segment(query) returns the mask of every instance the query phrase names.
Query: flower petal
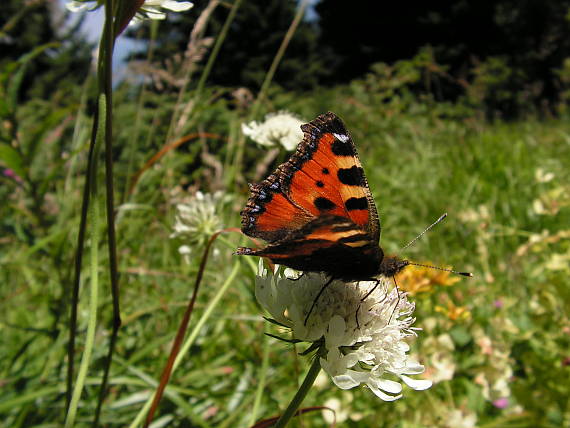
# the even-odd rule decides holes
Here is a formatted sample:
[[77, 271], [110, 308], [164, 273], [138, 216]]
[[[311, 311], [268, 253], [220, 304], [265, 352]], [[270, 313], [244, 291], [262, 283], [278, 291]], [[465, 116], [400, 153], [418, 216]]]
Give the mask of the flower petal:
[[360, 383], [347, 374], [343, 375], [341, 375], [333, 377], [332, 379], [335, 384], [336, 385], [340, 388], [346, 390], [346, 389], [350, 389], [360, 385]]
[[378, 397], [384, 401], [388, 402], [397, 400], [403, 396], [400, 394], [395, 396], [386, 394], [379, 389], [371, 385], [368, 385], [370, 390]]
[[165, 0], [161, 5], [161, 7], [172, 11], [177, 12], [185, 11], [190, 9], [194, 6], [191, 2], [183, 1]]
[[398, 382], [386, 379], [377, 379], [375, 382], [375, 386], [382, 390], [392, 394], [398, 394], [402, 392], [402, 385]]
[[421, 379], [413, 379], [409, 377], [404, 375], [399, 376], [406, 385], [411, 388], [415, 390], [425, 390], [431, 387], [432, 386], [432, 382], [431, 380]]

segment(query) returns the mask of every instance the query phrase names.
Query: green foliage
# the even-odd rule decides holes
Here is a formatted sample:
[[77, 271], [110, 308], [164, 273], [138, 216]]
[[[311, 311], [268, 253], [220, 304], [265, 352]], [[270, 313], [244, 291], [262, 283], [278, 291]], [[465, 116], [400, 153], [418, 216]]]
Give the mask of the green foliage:
[[560, 99], [559, 82], [556, 70], [561, 67], [570, 49], [570, 28], [568, 24], [569, 1], [552, 0], [540, 2], [503, 0], [490, 2], [472, 1], [456, 1], [434, 2], [417, 1], [383, 4], [380, 13], [365, 13], [378, 7], [373, 0], [360, 2], [357, 7], [347, 8], [342, 0], [321, 0], [316, 7], [319, 18], [319, 45], [329, 72], [327, 83], [337, 83], [360, 77], [375, 63], [380, 62], [391, 64], [408, 59], [429, 45], [437, 62], [447, 66], [447, 79], [441, 79], [437, 94], [443, 100], [456, 100], [466, 94], [465, 85], [475, 85], [477, 94], [467, 93], [482, 103], [488, 117], [494, 117], [499, 114], [506, 118], [521, 117], [532, 107], [541, 113], [555, 110]]
[[58, 88], [62, 97], [71, 92], [85, 80], [91, 60], [91, 47], [79, 34], [80, 20], [73, 25], [66, 24], [66, 15], [54, 4], [41, 0], [32, 0], [23, 2], [19, 0], [5, 0], [0, 11], [0, 37], [2, 49], [2, 55], [0, 59], [0, 70], [28, 54], [44, 47], [45, 52], [29, 65], [21, 77], [22, 83], [19, 87], [17, 95], [19, 101], [36, 97], [45, 98], [54, 92], [54, 88]]
[[[560, 118], [540, 121], [533, 117], [532, 97], [516, 92], [520, 69], [501, 54], [486, 58], [475, 68], [473, 80], [464, 83], [452, 75], [454, 65], [438, 61], [437, 50], [426, 48], [408, 59], [374, 64], [367, 74], [343, 86], [319, 88], [303, 94], [275, 84], [267, 93], [261, 111], [291, 110], [307, 121], [327, 110], [335, 111], [346, 123], [356, 144], [382, 219], [382, 248], [393, 254], [444, 211], [451, 216], [402, 255], [411, 259], [473, 271], [475, 278], [436, 285], [410, 298], [416, 302], [417, 326], [423, 328], [411, 349], [432, 376], [452, 373], [424, 393], [406, 389], [404, 398], [396, 403], [381, 402], [364, 388], [341, 392], [326, 377], [319, 379], [302, 406], [336, 406], [342, 427], [450, 427], [469, 420], [478, 426], [565, 427], [569, 422], [569, 295], [567, 284], [570, 259], [570, 147], [569, 120], [561, 103]], [[211, 205], [192, 210], [195, 220], [236, 228], [248, 193], [247, 184], [268, 174], [289, 155], [282, 151], [272, 156], [240, 135], [241, 124], [251, 119], [251, 98], [225, 86], [206, 85], [199, 99], [191, 87], [180, 94], [149, 92], [125, 82], [115, 89], [113, 154], [117, 196], [116, 225], [118, 240], [122, 324], [101, 423], [105, 426], [129, 426], [157, 384], [198, 271], [208, 228], [196, 227], [197, 240], [179, 234], [173, 238], [178, 204], [197, 204], [196, 192], [222, 192]], [[68, 305], [91, 120], [85, 100], [91, 84], [69, 86], [45, 94], [21, 97], [27, 71], [35, 68], [49, 47], [39, 44], [3, 63], [0, 73], [0, 247], [1, 374], [0, 426], [59, 426], [64, 418]], [[234, 258], [235, 248], [243, 243], [240, 235], [227, 233], [216, 239], [190, 325], [189, 346], [170, 382], [158, 413], [159, 422], [171, 426], [251, 426], [254, 421], [281, 413], [297, 389], [310, 363], [295, 347], [265, 335], [284, 336], [282, 328], [265, 323], [252, 286], [257, 261]], [[77, 426], [91, 424], [108, 345], [111, 301], [106, 247], [99, 248], [101, 294], [93, 360], [79, 407]], [[84, 348], [88, 291], [80, 290], [77, 361]], [[523, 122], [505, 123], [499, 114], [508, 104], [529, 113]], [[303, 415], [304, 426], [329, 427], [320, 411]], [[445, 93], [448, 82], [462, 87], [466, 95], [453, 104]], [[250, 82], [263, 77], [263, 62], [252, 55]], [[564, 86], [569, 82], [566, 62], [556, 74]], [[286, 3], [283, 22], [291, 18], [291, 4]], [[95, 275], [84, 269], [83, 284]], [[250, 4], [252, 17], [263, 8]], [[214, 72], [227, 73], [221, 62]], [[415, 279], [430, 278], [421, 271]], [[484, 113], [495, 121], [485, 122]]]
[[[406, 87], [423, 82], [418, 67], [402, 62], [393, 68], [380, 65], [364, 80], [305, 98], [277, 90], [270, 96], [278, 107], [298, 108], [308, 119], [327, 108], [342, 116], [354, 136], [383, 220], [383, 246], [392, 253], [444, 210], [450, 211], [450, 220], [410, 249], [409, 258], [451, 264], [474, 271], [477, 277], [417, 298], [418, 326], [425, 328], [415, 346], [428, 368], [433, 364], [425, 342], [449, 331], [455, 347], [452, 356], [457, 365], [453, 380], [437, 384], [428, 392], [410, 392], [398, 403], [380, 403], [366, 390], [339, 391], [330, 385], [315, 387], [304, 405], [320, 405], [335, 397], [355, 420], [346, 426], [390, 426], [445, 426], [454, 407], [477, 415], [477, 422], [524, 426], [561, 426], [567, 416], [567, 385], [556, 380], [567, 378], [568, 367], [562, 364], [569, 343], [562, 327], [568, 325], [563, 271], [552, 270], [553, 262], [567, 254], [568, 205], [541, 215], [533, 207], [539, 199], [547, 209], [562, 198], [555, 190], [569, 181], [565, 165], [570, 157], [566, 120], [489, 126], [461, 111], [429, 99], [419, 102]], [[84, 159], [85, 152], [68, 144], [72, 123], [66, 122], [50, 144], [39, 144], [63, 118], [67, 110], [34, 100], [19, 106], [19, 128], [31, 176], [35, 177], [47, 230], [22, 213], [36, 214], [27, 202], [35, 200], [29, 188], [7, 180], [4, 195], [11, 202], [2, 209], [4, 233], [2, 265], [3, 305], [2, 369], [6, 380], [0, 410], [7, 425], [21, 426], [61, 420], [65, 346], [65, 291], [69, 273], [81, 183], [64, 171]], [[188, 197], [185, 188], [211, 191], [229, 181], [214, 181], [215, 164], [196, 161], [206, 149], [226, 172], [234, 152], [237, 117], [224, 101], [200, 106], [199, 120], [182, 134], [199, 130], [229, 137], [228, 142], [200, 138], [178, 148], [146, 172], [118, 216], [123, 323], [111, 379], [112, 393], [103, 412], [103, 423], [129, 424], [140, 407], [149, 377], [156, 379], [162, 367], [199, 262], [200, 248], [192, 248], [187, 264], [176, 249], [186, 241], [169, 239], [174, 223], [174, 206]], [[252, 270], [245, 265], [204, 325], [171, 382], [172, 392], [161, 405], [161, 414], [175, 427], [191, 422], [203, 426], [246, 426], [258, 379], [262, 341], [275, 339], [263, 336], [262, 320], [252, 294]], [[127, 91], [117, 91], [116, 132], [118, 187], [126, 186], [125, 167], [131, 155], [135, 171], [163, 146], [173, 99], [151, 93], [142, 105], [141, 127], [135, 147], [125, 148], [132, 132], [134, 108]], [[296, 380], [309, 363], [282, 343], [269, 354], [269, 376], [257, 417], [279, 414], [295, 391]], [[198, 319], [238, 260], [231, 256], [239, 238], [230, 236], [219, 243], [208, 267], [195, 314]], [[482, 396], [481, 376], [496, 377], [498, 360], [482, 351], [482, 337], [487, 335], [514, 372], [508, 383], [511, 392], [509, 409], [499, 410]], [[80, 409], [81, 421], [87, 421], [95, 405], [97, 376], [106, 350], [106, 329], [101, 329], [95, 344], [93, 370]], [[245, 182], [235, 193], [226, 187], [235, 203], [222, 205], [218, 214], [227, 226], [236, 226], [246, 193]], [[454, 321], [437, 309], [446, 299], [467, 308], [471, 317]], [[252, 167], [236, 176], [250, 178], [263, 151], [248, 143], [244, 163]], [[536, 171], [541, 168], [555, 175], [548, 183], [537, 182]], [[304, 416], [311, 426], [325, 426], [317, 413]], [[105, 291], [101, 308], [106, 319], [110, 296]], [[531, 237], [545, 229], [550, 232], [540, 241]], [[86, 136], [87, 123], [74, 132]], [[493, 302], [500, 300], [505, 306], [494, 310]], [[561, 237], [549, 245], [550, 236]]]

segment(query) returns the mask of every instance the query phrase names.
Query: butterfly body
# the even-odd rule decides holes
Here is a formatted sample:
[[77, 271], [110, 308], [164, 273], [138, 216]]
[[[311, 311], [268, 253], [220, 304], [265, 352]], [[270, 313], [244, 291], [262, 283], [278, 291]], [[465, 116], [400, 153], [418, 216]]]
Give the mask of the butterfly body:
[[370, 280], [379, 276], [392, 276], [408, 265], [407, 261], [385, 256], [379, 244], [380, 224], [375, 204], [353, 142], [340, 118], [329, 112], [302, 126], [304, 137], [289, 160], [278, 167], [276, 171], [261, 183], [250, 186], [251, 195], [242, 213], [242, 230], [246, 235], [268, 241], [268, 245], [264, 249], [238, 248], [235, 254], [267, 257], [276, 263], [307, 272], [323, 272], [333, 278], [348, 281]]

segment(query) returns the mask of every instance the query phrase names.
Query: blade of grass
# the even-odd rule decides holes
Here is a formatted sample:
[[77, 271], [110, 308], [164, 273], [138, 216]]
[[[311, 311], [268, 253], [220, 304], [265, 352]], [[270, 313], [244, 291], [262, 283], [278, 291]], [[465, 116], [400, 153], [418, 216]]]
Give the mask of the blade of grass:
[[264, 327], [265, 333], [263, 336], [263, 357], [261, 369], [259, 375], [259, 383], [257, 388], [254, 402], [253, 407], [251, 411], [251, 416], [248, 425], [252, 425], [255, 423], [261, 402], [261, 400], [264, 395], [265, 391], [267, 374], [269, 365], [269, 354], [270, 348], [269, 341], [267, 335], [269, 332], [269, 328], [268, 330], [269, 323], [264, 323]]
[[298, 8], [295, 16], [278, 50], [266, 75], [259, 92], [258, 96], [253, 105], [249, 116], [250, 120], [253, 119], [257, 116], [260, 106], [273, 79], [274, 75], [295, 32], [303, 16], [308, 5], [308, 0], [303, 0]]

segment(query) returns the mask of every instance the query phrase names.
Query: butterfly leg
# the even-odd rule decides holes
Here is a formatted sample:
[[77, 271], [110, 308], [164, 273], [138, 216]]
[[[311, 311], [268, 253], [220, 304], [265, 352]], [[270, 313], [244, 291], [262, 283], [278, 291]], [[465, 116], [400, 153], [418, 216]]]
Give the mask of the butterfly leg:
[[256, 255], [256, 250], [252, 249], [253, 248], [242, 247], [238, 247], [234, 253], [232, 254], [235, 255]]
[[305, 327], [306, 325], [310, 315], [312, 312], [318, 300], [324, 291], [332, 282], [334, 278], [332, 276], [323, 286], [313, 301], [310, 309], [306, 316], [304, 322]]
[[[366, 294], [360, 301], [363, 302], [374, 292], [380, 283], [380, 281], [379, 280], [375, 280], [375, 284], [372, 289], [368, 292]], [[359, 304], [355, 313], [357, 328], [360, 329], [360, 327], [358, 319], [358, 313], [360, 309], [361, 305], [362, 304]]]
[[365, 301], [376, 289], [379, 285], [380, 284], [380, 280], [375, 280], [375, 284], [373, 288], [362, 298], [361, 297], [361, 302]]
[[397, 294], [397, 300], [391, 315], [389, 320], [388, 323], [389, 325], [391, 322], [392, 318], [394, 314], [398, 308], [400, 301], [401, 298], [399, 292], [399, 288], [396, 281], [395, 276], [392, 276], [396, 288]]

